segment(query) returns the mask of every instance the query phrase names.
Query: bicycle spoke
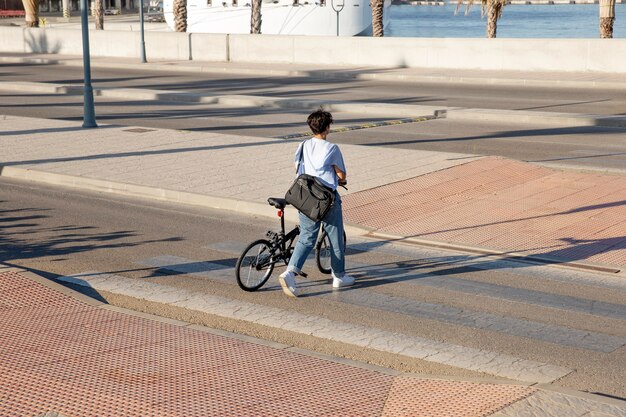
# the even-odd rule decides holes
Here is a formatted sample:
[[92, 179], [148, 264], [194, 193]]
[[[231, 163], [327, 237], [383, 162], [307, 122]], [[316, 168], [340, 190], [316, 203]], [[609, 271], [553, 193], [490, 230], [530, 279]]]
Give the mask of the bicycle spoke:
[[236, 267], [236, 272], [239, 285], [244, 289], [249, 291], [253, 291], [261, 287], [267, 280], [271, 274], [273, 269], [273, 263], [270, 251], [269, 241], [259, 240], [249, 245], [240, 258]]

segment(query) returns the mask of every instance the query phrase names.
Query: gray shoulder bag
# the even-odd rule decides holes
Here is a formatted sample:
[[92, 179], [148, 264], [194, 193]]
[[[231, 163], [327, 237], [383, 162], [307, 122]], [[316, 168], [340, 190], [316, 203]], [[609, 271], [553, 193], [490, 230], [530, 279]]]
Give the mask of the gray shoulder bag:
[[[286, 193], [285, 198], [289, 204], [293, 206], [313, 221], [319, 221], [323, 219], [330, 209], [335, 199], [335, 191], [323, 184], [317, 177], [306, 174], [301, 174], [296, 179]], [[304, 163], [304, 152], [305, 140], [302, 144], [298, 167]], [[296, 169], [297, 174], [298, 168]]]

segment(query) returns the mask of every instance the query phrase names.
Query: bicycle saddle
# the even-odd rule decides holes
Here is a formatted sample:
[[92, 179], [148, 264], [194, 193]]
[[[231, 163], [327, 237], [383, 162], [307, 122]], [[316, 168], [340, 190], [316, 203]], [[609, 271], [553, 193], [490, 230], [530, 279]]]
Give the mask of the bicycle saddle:
[[272, 206], [278, 209], [283, 210], [288, 203], [287, 202], [284, 198], [268, 198], [268, 203]]

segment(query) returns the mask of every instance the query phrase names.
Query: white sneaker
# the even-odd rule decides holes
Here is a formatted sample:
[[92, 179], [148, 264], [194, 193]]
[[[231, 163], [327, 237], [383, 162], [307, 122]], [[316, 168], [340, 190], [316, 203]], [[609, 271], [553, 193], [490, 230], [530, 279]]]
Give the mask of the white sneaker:
[[332, 287], [334, 288], [347, 287], [352, 285], [356, 282], [355, 281], [354, 277], [350, 276], [351, 275], [344, 274], [344, 276], [340, 278], [336, 277], [333, 272], [332, 276], [333, 278], [333, 282]]
[[286, 271], [279, 275], [279, 282], [285, 294], [292, 297], [298, 297], [299, 293], [296, 287], [295, 275], [293, 271]]

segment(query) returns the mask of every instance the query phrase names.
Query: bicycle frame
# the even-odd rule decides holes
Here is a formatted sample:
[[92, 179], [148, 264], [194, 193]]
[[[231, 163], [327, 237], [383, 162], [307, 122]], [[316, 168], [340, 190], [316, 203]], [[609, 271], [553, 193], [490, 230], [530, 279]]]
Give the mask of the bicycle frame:
[[[269, 278], [277, 262], [281, 261], [288, 266], [294, 251], [294, 242], [301, 232], [300, 226], [296, 225], [293, 229], [286, 233], [285, 228], [284, 210], [285, 204], [279, 199], [268, 199], [271, 205], [278, 208], [278, 216], [280, 220], [280, 229], [277, 233], [271, 230], [267, 231], [264, 239], [257, 239], [249, 244], [237, 260], [235, 273], [239, 287], [246, 291], [255, 291], [262, 287]], [[324, 240], [325, 232], [322, 226], [315, 245], [317, 266], [321, 272], [327, 274], [331, 272], [326, 266], [322, 266], [320, 255], [322, 253], [318, 245]], [[306, 278], [307, 274], [300, 270], [299, 275]], [[241, 268], [248, 271], [242, 275]], [[251, 273], [258, 276], [251, 279]], [[259, 276], [256, 271], [262, 271]]]
[[[296, 237], [299, 235], [300, 231], [299, 225], [296, 225], [289, 233], [285, 234], [285, 229], [284, 210], [279, 210], [278, 215], [280, 219], [280, 225], [281, 229], [276, 242], [274, 242], [278, 244], [280, 253], [280, 258], [284, 261], [286, 265], [288, 264], [291, 256], [290, 250]], [[289, 245], [286, 243], [289, 242]]]

